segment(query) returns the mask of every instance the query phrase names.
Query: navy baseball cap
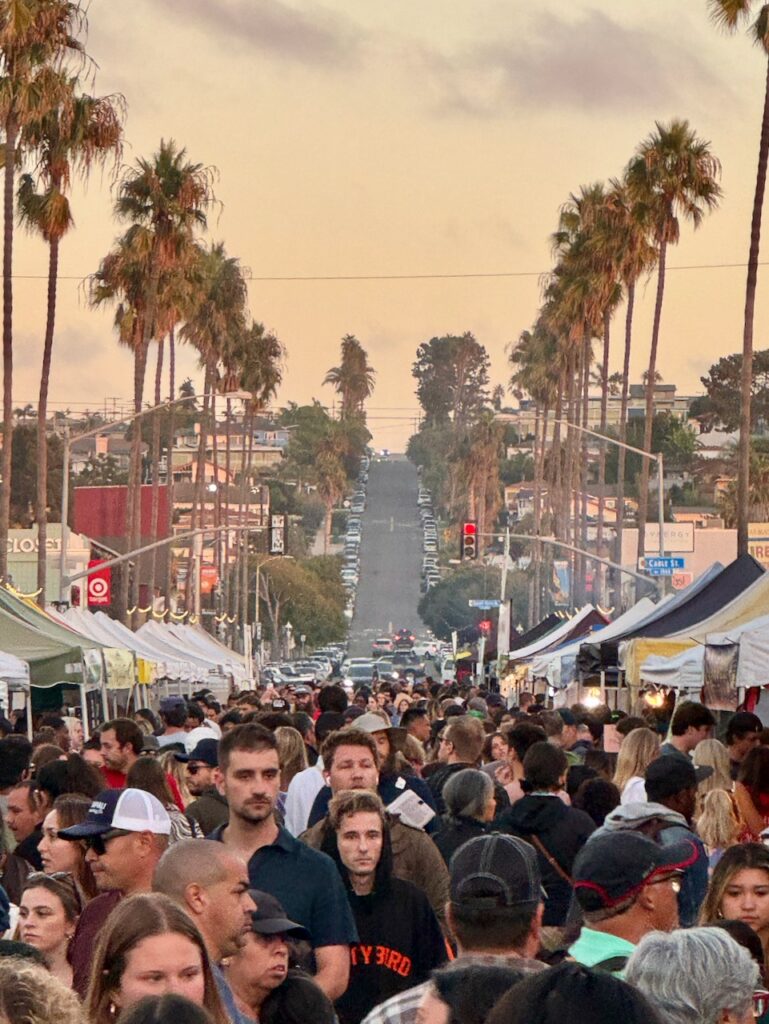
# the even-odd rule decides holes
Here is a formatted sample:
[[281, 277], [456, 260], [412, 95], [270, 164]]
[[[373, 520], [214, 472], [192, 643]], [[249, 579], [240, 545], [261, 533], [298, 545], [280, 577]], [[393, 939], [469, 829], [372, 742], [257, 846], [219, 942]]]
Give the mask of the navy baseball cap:
[[198, 761], [203, 762], [211, 767], [218, 767], [218, 740], [214, 738], [209, 739], [201, 739], [189, 753], [177, 753], [174, 755], [176, 760], [180, 762]]
[[114, 829], [129, 832], [149, 832], [160, 835], [170, 835], [171, 823], [168, 813], [158, 799], [146, 791], [132, 788], [104, 790], [92, 800], [85, 819], [80, 823], [58, 831], [58, 836], [66, 840], [78, 840], [101, 835]]

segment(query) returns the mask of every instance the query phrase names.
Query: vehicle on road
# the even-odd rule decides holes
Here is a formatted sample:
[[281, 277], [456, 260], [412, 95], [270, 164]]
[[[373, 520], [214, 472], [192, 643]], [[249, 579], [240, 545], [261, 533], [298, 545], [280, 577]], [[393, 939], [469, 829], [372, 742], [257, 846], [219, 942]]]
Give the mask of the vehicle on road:
[[394, 645], [393, 640], [389, 637], [382, 637], [375, 639], [372, 643], [372, 655], [380, 655], [390, 653], [394, 650]]

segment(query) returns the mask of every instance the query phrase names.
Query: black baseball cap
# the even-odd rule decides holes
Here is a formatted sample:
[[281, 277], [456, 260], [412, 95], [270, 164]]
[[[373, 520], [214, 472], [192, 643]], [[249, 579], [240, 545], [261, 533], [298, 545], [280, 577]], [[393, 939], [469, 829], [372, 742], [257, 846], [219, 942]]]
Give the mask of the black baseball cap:
[[213, 738], [211, 739], [201, 739], [189, 753], [179, 753], [175, 754], [176, 760], [185, 763], [191, 761], [201, 761], [211, 767], [218, 767], [218, 740]]
[[572, 869], [575, 895], [582, 909], [589, 912], [612, 907], [638, 893], [643, 886], [655, 880], [657, 876], [683, 871], [697, 860], [698, 850], [692, 841], [685, 840], [665, 846], [660, 845], [644, 835], [631, 830], [619, 830], [588, 840], [576, 857]]
[[664, 755], [657, 758], [647, 767], [645, 775], [647, 797], [651, 801], [672, 796], [684, 790], [693, 788], [713, 774], [714, 769], [709, 766], [696, 766], [684, 755]]
[[453, 856], [450, 863], [450, 902], [469, 909], [522, 908], [535, 908], [543, 899], [541, 876], [534, 847], [523, 840], [508, 834], [495, 833], [474, 838], [462, 845]]
[[281, 903], [272, 895], [264, 891], [256, 890], [249, 890], [249, 894], [256, 904], [256, 910], [251, 913], [251, 930], [257, 934], [268, 935], [284, 934], [294, 938], [310, 940], [310, 933], [301, 925], [289, 919]]

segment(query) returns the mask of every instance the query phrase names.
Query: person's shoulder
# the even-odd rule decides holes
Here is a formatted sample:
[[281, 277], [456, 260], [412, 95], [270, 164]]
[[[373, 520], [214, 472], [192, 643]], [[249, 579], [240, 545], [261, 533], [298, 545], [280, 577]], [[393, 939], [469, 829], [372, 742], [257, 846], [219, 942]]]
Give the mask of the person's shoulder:
[[430, 983], [425, 982], [391, 997], [377, 1006], [363, 1019], [362, 1024], [415, 1024], [419, 1007]]

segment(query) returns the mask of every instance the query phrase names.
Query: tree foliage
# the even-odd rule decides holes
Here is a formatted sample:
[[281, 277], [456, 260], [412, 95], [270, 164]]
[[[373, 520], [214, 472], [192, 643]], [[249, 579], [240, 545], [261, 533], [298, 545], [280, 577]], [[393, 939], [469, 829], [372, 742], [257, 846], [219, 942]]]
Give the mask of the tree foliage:
[[487, 351], [469, 331], [460, 336], [435, 337], [419, 346], [412, 373], [417, 381], [417, 396], [429, 425], [445, 423], [450, 420], [457, 424], [466, 424], [476, 419], [488, 401], [489, 368], [490, 362]]
[[[421, 599], [418, 610], [421, 618], [438, 638], [449, 641], [453, 629], [459, 632], [461, 642], [470, 642], [478, 637], [478, 623], [485, 618], [496, 619], [496, 615], [470, 607], [467, 602], [471, 599], [499, 597], [501, 583], [500, 570], [489, 567], [471, 567], [461, 569], [442, 580], [428, 591]], [[513, 601], [513, 619], [516, 623], [525, 617], [528, 598], [528, 583], [525, 573], [516, 571], [508, 574], [506, 585], [506, 596]]]
[[[741, 379], [743, 358], [740, 352], [720, 358], [701, 379], [707, 393], [708, 405], [701, 402], [692, 408], [692, 415], [705, 413], [706, 426], [715, 426], [718, 422], [726, 431], [736, 431], [739, 427], [741, 404]], [[759, 423], [769, 423], [769, 349], [755, 352], [753, 356], [752, 377], [751, 424], [754, 431]]]

